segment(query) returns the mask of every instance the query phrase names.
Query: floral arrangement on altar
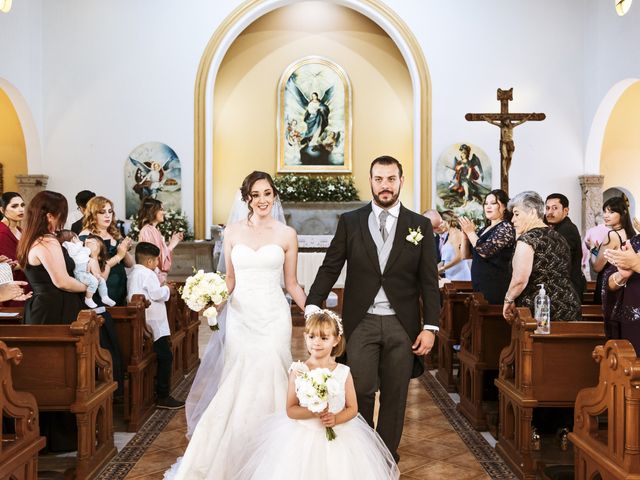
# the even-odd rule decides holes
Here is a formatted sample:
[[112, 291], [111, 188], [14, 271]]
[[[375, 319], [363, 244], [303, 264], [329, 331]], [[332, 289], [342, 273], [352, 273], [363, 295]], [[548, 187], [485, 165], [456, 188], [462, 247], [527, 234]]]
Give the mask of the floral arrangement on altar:
[[[189, 228], [189, 221], [185, 214], [180, 210], [167, 209], [165, 212], [165, 220], [157, 226], [157, 227], [167, 242], [169, 241], [174, 232], [183, 232], [184, 236], [183, 240], [192, 240], [194, 237]], [[128, 219], [131, 223], [128, 235], [132, 240], [137, 241], [139, 236], [139, 231], [137, 215], [133, 215]]]
[[317, 176], [290, 174], [278, 176], [274, 179], [275, 184], [280, 194], [281, 201], [285, 202], [289, 201], [296, 202], [315, 202], [319, 201], [336, 202], [359, 201], [358, 193], [352, 176]]
[[200, 312], [207, 320], [211, 330], [218, 330], [217, 314], [218, 314], [216, 307], [220, 305], [228, 298], [229, 294], [224, 276], [219, 273], [209, 272], [205, 273], [203, 270], [199, 270], [185, 280], [185, 284], [180, 290], [181, 297], [189, 308], [194, 311]]

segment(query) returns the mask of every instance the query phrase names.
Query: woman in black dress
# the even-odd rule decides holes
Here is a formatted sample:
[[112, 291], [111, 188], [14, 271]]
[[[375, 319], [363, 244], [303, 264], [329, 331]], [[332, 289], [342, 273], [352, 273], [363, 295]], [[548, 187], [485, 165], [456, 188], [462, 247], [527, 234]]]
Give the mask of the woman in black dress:
[[629, 239], [635, 235], [635, 231], [631, 219], [627, 202], [623, 197], [613, 197], [604, 202], [603, 207], [603, 212], [604, 224], [611, 229], [607, 235], [607, 239], [602, 245], [598, 245], [591, 249], [591, 258], [594, 271], [598, 273], [596, 280], [596, 287], [594, 295], [594, 303], [601, 304], [603, 296], [603, 288], [607, 288], [604, 281], [604, 272], [610, 265], [605, 256], [606, 251], [620, 249], [623, 244]]
[[[33, 290], [33, 295], [25, 304], [24, 322], [28, 324], [69, 324], [75, 321], [79, 312], [84, 306], [82, 293], [86, 291], [86, 286], [73, 277], [74, 263], [54, 235], [63, 226], [66, 220], [68, 209], [67, 202], [64, 196], [56, 192], [42, 191], [37, 194], [28, 205], [21, 238], [17, 248], [17, 258]], [[77, 435], [75, 415], [68, 412], [40, 412], [40, 432], [47, 437], [47, 449], [53, 452], [72, 451], [77, 449]]]
[[508, 195], [502, 190], [492, 190], [484, 199], [484, 212], [486, 219], [486, 225], [480, 232], [476, 234], [476, 225], [470, 220], [463, 217], [458, 220], [469, 242], [463, 242], [463, 257], [467, 259], [469, 246], [472, 253], [471, 278], [474, 291], [481, 292], [489, 304], [502, 304], [511, 279], [511, 262], [515, 245], [515, 230], [510, 221], [511, 215], [507, 208], [509, 200]]
[[[97, 196], [89, 199], [84, 213], [83, 224], [83, 229], [79, 236], [82, 241], [92, 234], [100, 238], [106, 247], [108, 259], [105, 272], [109, 297], [115, 301], [118, 306], [126, 305], [127, 291], [127, 279], [125, 266], [130, 267], [134, 266], [134, 261], [128, 251], [131, 247], [132, 241], [129, 237], [122, 238], [120, 232], [116, 226], [116, 219], [113, 204], [110, 200], [102, 196]], [[114, 380], [119, 384], [114, 396], [119, 397], [123, 394], [124, 382], [124, 373], [114, 320], [103, 307], [96, 310], [103, 316], [104, 322], [100, 330], [100, 342], [102, 347], [108, 350], [112, 354]], [[99, 306], [104, 307], [97, 291], [93, 299]]]
[[33, 296], [25, 304], [24, 322], [28, 324], [69, 324], [76, 320], [78, 314], [84, 305], [80, 293], [86, 291], [86, 286], [73, 277], [74, 263], [54, 235], [64, 225], [67, 215], [67, 202], [64, 196], [56, 192], [42, 191], [34, 197], [28, 207], [22, 235], [17, 247], [17, 258], [33, 290]]
[[544, 202], [537, 192], [527, 191], [519, 194], [509, 202], [509, 208], [513, 214], [512, 220], [518, 237], [512, 264], [512, 278], [504, 300], [503, 314], [506, 320], [513, 320], [515, 313], [515, 307], [527, 307], [534, 311], [534, 300], [539, 291], [538, 284], [544, 284], [551, 303], [551, 320], [580, 320], [581, 316], [580, 300], [570, 278], [570, 252], [568, 244], [562, 235], [548, 227], [544, 222]]

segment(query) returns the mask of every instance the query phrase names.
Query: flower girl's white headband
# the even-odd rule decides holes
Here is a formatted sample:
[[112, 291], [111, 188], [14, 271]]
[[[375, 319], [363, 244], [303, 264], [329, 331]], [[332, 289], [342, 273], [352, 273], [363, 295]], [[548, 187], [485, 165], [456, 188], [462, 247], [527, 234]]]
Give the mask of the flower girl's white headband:
[[339, 315], [332, 311], [327, 309], [322, 309], [312, 313], [307, 319], [307, 322], [312, 316], [324, 314], [328, 316], [333, 320], [334, 320], [338, 329], [338, 333], [341, 337], [344, 333], [343, 325], [342, 320]]

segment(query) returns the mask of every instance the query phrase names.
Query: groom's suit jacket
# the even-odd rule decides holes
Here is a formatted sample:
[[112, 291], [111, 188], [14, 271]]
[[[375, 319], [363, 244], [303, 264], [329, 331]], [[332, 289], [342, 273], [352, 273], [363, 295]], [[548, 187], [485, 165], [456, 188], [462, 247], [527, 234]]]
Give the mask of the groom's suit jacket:
[[[369, 228], [368, 221], [372, 208], [370, 203], [360, 209], [346, 213], [340, 216], [336, 232], [308, 295], [307, 305], [321, 305], [328, 295], [340, 274], [346, 260], [347, 266], [342, 316], [347, 340], [367, 312], [382, 285], [384, 290], [400, 322], [413, 342], [422, 329], [422, 323], [438, 326], [440, 305], [434, 239], [431, 224], [427, 218], [401, 206], [395, 230], [392, 247], [385, 268], [381, 271], [377, 250]], [[416, 245], [406, 239], [410, 229], [415, 230], [421, 228], [422, 240]], [[423, 322], [420, 317], [420, 297], [423, 303]]]

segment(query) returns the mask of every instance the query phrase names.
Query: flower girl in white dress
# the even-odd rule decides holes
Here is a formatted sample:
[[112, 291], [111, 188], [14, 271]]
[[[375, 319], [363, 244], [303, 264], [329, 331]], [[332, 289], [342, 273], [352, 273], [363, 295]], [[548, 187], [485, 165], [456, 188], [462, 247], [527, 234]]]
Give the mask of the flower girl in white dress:
[[[398, 479], [400, 474], [395, 461], [377, 433], [358, 415], [355, 389], [349, 367], [336, 363], [334, 357], [339, 355], [346, 349], [341, 319], [332, 311], [322, 310], [308, 317], [305, 327], [305, 342], [310, 355], [306, 362], [294, 362], [290, 369], [286, 412], [268, 417], [251, 443], [243, 448], [244, 454], [238, 454], [238, 458], [245, 457], [237, 464], [242, 466], [233, 480], [297, 480], [354, 479], [381, 480]], [[317, 392], [326, 392], [323, 399]]]

